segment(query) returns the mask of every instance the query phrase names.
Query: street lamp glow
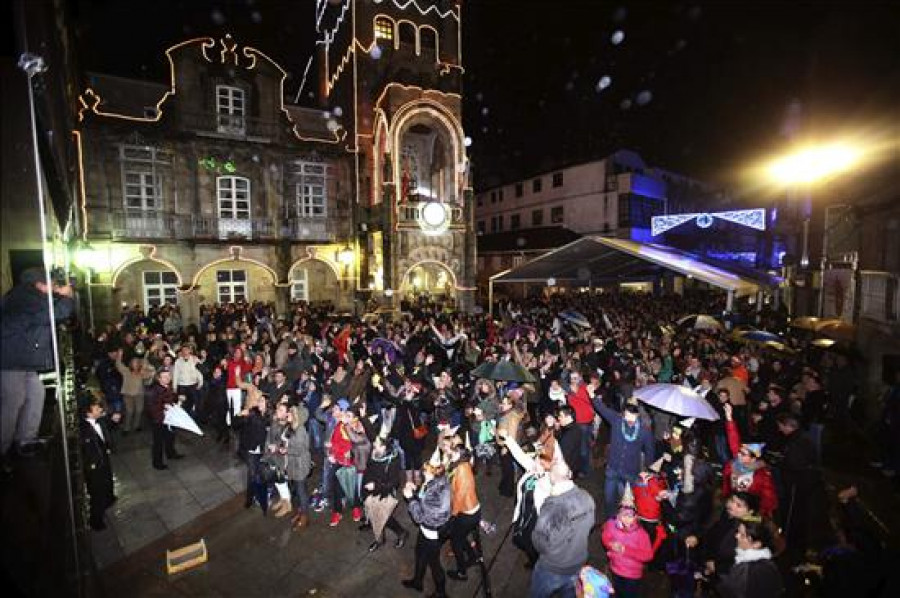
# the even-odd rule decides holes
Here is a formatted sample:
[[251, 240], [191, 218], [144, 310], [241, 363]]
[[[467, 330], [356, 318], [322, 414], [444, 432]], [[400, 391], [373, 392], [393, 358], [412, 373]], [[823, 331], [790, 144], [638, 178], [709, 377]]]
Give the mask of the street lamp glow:
[[847, 170], [853, 167], [859, 160], [862, 153], [858, 148], [846, 144], [838, 143], [829, 145], [808, 148], [779, 159], [771, 163], [768, 168], [769, 176], [775, 181], [785, 184], [812, 183]]
[[355, 257], [353, 249], [348, 246], [341, 250], [338, 255], [339, 260], [345, 267], [349, 267], [353, 262]]

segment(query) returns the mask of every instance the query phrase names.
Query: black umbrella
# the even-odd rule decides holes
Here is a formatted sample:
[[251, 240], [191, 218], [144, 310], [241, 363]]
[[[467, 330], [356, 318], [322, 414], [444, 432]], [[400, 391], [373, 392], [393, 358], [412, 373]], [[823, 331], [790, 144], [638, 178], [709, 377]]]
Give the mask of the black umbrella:
[[482, 363], [475, 368], [471, 370], [470, 375], [476, 378], [484, 378], [491, 379], [491, 375], [496, 364], [496, 363], [487, 361]]
[[500, 381], [526, 383], [535, 383], [536, 380], [529, 370], [519, 365], [509, 361], [501, 361], [495, 365], [487, 377], [490, 379]]

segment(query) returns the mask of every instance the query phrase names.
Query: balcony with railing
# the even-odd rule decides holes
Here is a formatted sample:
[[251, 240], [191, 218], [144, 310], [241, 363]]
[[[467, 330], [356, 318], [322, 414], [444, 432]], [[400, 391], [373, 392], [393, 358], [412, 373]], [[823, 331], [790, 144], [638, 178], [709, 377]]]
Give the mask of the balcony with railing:
[[334, 223], [324, 218], [223, 218], [212, 216], [158, 212], [92, 211], [90, 215], [89, 234], [93, 237], [125, 241], [173, 239], [178, 240], [213, 241], [246, 240], [268, 241], [281, 240], [316, 242], [332, 242], [336, 235]]
[[217, 137], [247, 139], [274, 139], [285, 125], [277, 119], [252, 117], [244, 115], [226, 114], [211, 112], [203, 112], [195, 113], [187, 112], [180, 115], [182, 128], [201, 135]]

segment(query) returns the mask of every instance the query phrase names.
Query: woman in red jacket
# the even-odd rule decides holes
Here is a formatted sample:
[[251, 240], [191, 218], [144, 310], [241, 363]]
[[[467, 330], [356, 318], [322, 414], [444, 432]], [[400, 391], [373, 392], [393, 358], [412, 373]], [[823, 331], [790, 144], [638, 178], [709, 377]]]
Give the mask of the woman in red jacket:
[[772, 518], [777, 506], [778, 500], [771, 472], [761, 457], [764, 445], [757, 443], [741, 443], [740, 433], [737, 426], [732, 417], [732, 406], [726, 403], [723, 408], [726, 418], [725, 426], [730, 449], [735, 458], [723, 467], [723, 499], [729, 497], [732, 493], [740, 491], [747, 492], [758, 497], [760, 504], [760, 513], [763, 517]]
[[240, 347], [235, 347], [231, 358], [226, 361], [226, 369], [227, 373], [226, 386], [226, 394], [230, 407], [228, 421], [230, 421], [241, 413], [243, 405], [243, 393], [242, 386], [245, 376], [250, 373], [252, 369], [252, 364], [245, 357], [243, 351]]
[[[349, 411], [349, 402], [345, 399], [339, 399], [336, 404], [340, 411], [330, 439], [330, 444], [327, 457], [332, 465], [330, 470], [331, 480], [330, 486], [332, 491], [332, 513], [329, 525], [334, 528], [341, 521], [345, 498], [353, 498], [346, 497], [338, 477], [338, 470], [347, 467], [353, 467], [353, 460], [352, 451], [353, 445], [347, 428], [352, 420], [352, 415]], [[354, 511], [358, 510], [354, 503]]]

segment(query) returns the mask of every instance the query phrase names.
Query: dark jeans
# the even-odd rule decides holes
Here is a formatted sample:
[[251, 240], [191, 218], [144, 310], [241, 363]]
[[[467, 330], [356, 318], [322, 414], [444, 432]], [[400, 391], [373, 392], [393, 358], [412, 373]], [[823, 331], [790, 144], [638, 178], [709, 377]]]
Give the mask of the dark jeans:
[[452, 524], [450, 532], [450, 540], [455, 557], [458, 571], [464, 573], [469, 565], [474, 564], [478, 557], [477, 553], [473, 550], [468, 536], [477, 529], [481, 520], [480, 508], [475, 514], [466, 514], [462, 513], [456, 516]]
[[576, 589], [575, 584], [577, 575], [561, 575], [545, 570], [539, 561], [532, 573], [531, 579], [530, 598], [549, 598], [552, 596], [558, 596], [562, 598], [574, 598], [576, 595]]
[[418, 586], [422, 585], [426, 569], [430, 567], [437, 594], [442, 595], [445, 593], [445, 573], [440, 561], [441, 540], [431, 540], [425, 537], [420, 528], [417, 540], [415, 551], [415, 563], [413, 580]]
[[573, 472], [573, 474], [578, 473], [589, 474], [591, 470], [591, 442], [593, 430], [593, 423], [587, 423], [585, 424], [577, 424], [582, 432], [580, 451], [581, 461], [580, 468], [580, 472]]
[[155, 467], [160, 467], [165, 465], [163, 457], [164, 451], [167, 458], [171, 458], [177, 454], [174, 447], [174, 434], [169, 427], [163, 424], [154, 423], [152, 431], [152, 462]]
[[612, 583], [615, 590], [615, 594], [616, 598], [640, 598], [641, 583], [641, 579], [630, 579], [622, 577], [612, 573], [611, 578]]
[[185, 410], [195, 418], [200, 412], [199, 398], [200, 394], [196, 385], [178, 385], [176, 394], [179, 396], [185, 396], [185, 401], [183, 406]]
[[[385, 524], [385, 530], [390, 529], [398, 538], [404, 534], [405, 530], [402, 525], [398, 522], [392, 514], [388, 519]], [[382, 537], [377, 539], [380, 543], [385, 541], [385, 531], [382, 531]]]
[[633, 479], [620, 473], [607, 468], [605, 473], [604, 490], [604, 517], [611, 517], [615, 515], [618, 509], [619, 502], [624, 491], [626, 483], [632, 483]]
[[309, 496], [306, 487], [306, 480], [289, 480], [289, 485], [291, 493], [292, 507], [299, 513], [306, 513], [309, 508]]
[[[258, 473], [260, 462], [262, 455], [249, 452], [245, 454], [245, 460], [247, 465], [246, 480], [246, 503], [251, 503], [253, 499], [258, 497]], [[265, 511], [268, 505], [261, 505]]]
[[510, 452], [501, 449], [500, 454], [501, 478], [499, 484], [499, 492], [501, 496], [508, 497], [515, 497], [515, 484], [514, 461]]

